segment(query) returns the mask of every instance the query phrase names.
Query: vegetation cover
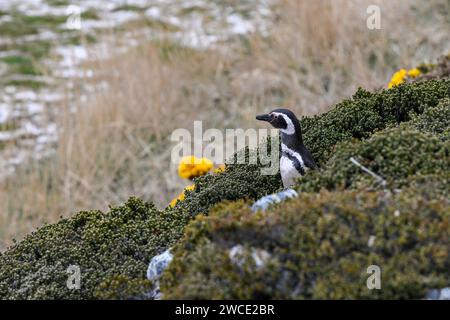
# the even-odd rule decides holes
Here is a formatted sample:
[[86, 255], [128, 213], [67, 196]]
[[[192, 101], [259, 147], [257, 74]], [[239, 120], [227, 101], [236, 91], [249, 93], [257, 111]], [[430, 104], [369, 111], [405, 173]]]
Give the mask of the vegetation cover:
[[[144, 278], [149, 259], [170, 247], [174, 247], [174, 260], [162, 276], [161, 287], [164, 298], [423, 298], [426, 289], [449, 285], [450, 259], [448, 249], [450, 231], [449, 182], [449, 114], [450, 80], [443, 78], [410, 82], [374, 92], [359, 89], [351, 99], [346, 99], [324, 114], [301, 118], [305, 143], [322, 169], [304, 177], [295, 187], [300, 191], [300, 197], [274, 206], [264, 213], [253, 214], [249, 208], [251, 201], [281, 189], [280, 177], [260, 175], [260, 165], [228, 165], [223, 172], [194, 179], [195, 187], [186, 193], [184, 200], [161, 211], [152, 204], [135, 198], [104, 213], [97, 211], [81, 212], [72, 217], [41, 228], [10, 248], [0, 256], [0, 297], [7, 299], [40, 299], [149, 298], [152, 284]], [[366, 269], [371, 263], [382, 267], [383, 290], [368, 290], [365, 284], [367, 277]], [[67, 267], [77, 265], [81, 270], [81, 290], [67, 289]], [[386, 182], [382, 184], [349, 161], [351, 156]], [[242, 249], [237, 263], [230, 256], [230, 250], [239, 245]], [[263, 263], [254, 263], [254, 252], [264, 253]], [[239, 151], [249, 155], [249, 149]]]

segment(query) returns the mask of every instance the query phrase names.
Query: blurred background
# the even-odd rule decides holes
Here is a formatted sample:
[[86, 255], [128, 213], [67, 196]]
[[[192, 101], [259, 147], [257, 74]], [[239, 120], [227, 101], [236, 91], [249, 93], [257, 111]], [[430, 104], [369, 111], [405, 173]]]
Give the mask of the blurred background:
[[[350, 97], [359, 86], [372, 90], [386, 87], [392, 74], [400, 68], [412, 68], [420, 64], [434, 62], [436, 58], [450, 52], [450, 0], [378, 0], [112, 0], [0, 0], [0, 251], [41, 225], [86, 209], [102, 209], [124, 202], [129, 196], [136, 195], [162, 208], [187, 185], [179, 176], [170, 160], [171, 148], [170, 135], [175, 128], [193, 130], [193, 120], [203, 120], [203, 128], [256, 128], [254, 115], [279, 106], [289, 107], [298, 115], [313, 115], [327, 110], [344, 98]], [[368, 30], [366, 23], [368, 6], [374, 4], [381, 8], [381, 30]]]

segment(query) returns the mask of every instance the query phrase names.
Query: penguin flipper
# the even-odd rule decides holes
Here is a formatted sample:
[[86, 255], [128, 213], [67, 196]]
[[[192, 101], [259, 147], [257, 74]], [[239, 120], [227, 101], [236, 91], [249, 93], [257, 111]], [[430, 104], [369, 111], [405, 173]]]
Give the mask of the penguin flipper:
[[303, 154], [304, 152], [303, 160], [306, 167], [312, 170], [315, 170], [319, 168], [317, 164], [315, 162], [311, 154], [308, 149], [305, 148]]

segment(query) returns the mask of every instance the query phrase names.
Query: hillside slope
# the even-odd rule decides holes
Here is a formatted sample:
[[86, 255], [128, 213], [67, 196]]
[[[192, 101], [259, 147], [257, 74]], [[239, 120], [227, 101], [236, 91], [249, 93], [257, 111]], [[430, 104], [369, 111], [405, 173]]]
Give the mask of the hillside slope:
[[[274, 206], [264, 213], [254, 214], [247, 208], [251, 201], [280, 189], [280, 176], [261, 176], [260, 165], [229, 165], [223, 173], [205, 176], [195, 180], [195, 189], [187, 193], [185, 200], [174, 207], [160, 211], [152, 204], [133, 198], [123, 205], [104, 213], [97, 211], [77, 213], [74, 217], [41, 228], [10, 248], [0, 256], [0, 297], [6, 299], [40, 299], [147, 298], [152, 285], [145, 277], [146, 267], [151, 257], [174, 245], [175, 259], [161, 279], [161, 287], [165, 298], [422, 298], [426, 289], [449, 285], [450, 256], [448, 250], [450, 235], [449, 179], [450, 149], [450, 79], [425, 80], [371, 93], [361, 89], [351, 98], [336, 105], [331, 111], [314, 117], [301, 119], [306, 144], [322, 169], [304, 178], [296, 187], [301, 193], [299, 198]], [[372, 264], [380, 265], [383, 273], [383, 290], [366, 290], [367, 267]], [[67, 289], [66, 282], [68, 278], [67, 268], [74, 265], [80, 267], [82, 277], [80, 290]], [[380, 184], [348, 160], [352, 157], [382, 177], [386, 183]], [[233, 248], [239, 248], [237, 255], [229, 255]]]

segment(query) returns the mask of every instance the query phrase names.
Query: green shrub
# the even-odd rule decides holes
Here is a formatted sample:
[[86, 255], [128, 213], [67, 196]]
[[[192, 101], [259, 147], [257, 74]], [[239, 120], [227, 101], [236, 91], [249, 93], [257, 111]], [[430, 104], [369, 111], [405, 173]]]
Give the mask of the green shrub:
[[411, 176], [408, 180], [408, 187], [402, 190], [403, 193], [407, 193], [411, 195], [418, 194], [423, 197], [429, 200], [436, 199], [449, 199], [450, 189], [450, 172], [448, 169], [446, 172], [442, 172], [439, 174], [430, 174], [426, 175], [418, 174]]
[[[81, 212], [68, 219], [64, 219], [55, 224], [45, 226], [30, 235], [0, 256], [0, 297], [4, 299], [94, 299], [94, 292], [100, 283], [118, 275], [129, 278], [144, 279], [146, 268], [150, 258], [180, 238], [188, 217], [158, 211], [153, 205], [132, 197], [128, 202], [122, 206], [111, 209], [106, 215], [99, 211]], [[81, 275], [81, 290], [69, 290], [66, 285], [69, 275], [66, 271], [70, 265], [80, 266]], [[117, 291], [117, 287], [112, 286], [110, 293], [103, 289], [103, 297], [112, 297]], [[105, 282], [101, 288], [106, 289]], [[115, 285], [110, 280], [109, 285]]]
[[442, 99], [439, 104], [435, 107], [425, 110], [422, 115], [415, 115], [411, 121], [411, 125], [420, 131], [424, 132], [428, 132], [437, 135], [439, 135], [441, 139], [446, 140], [450, 140], [450, 98]]
[[[199, 214], [207, 214], [213, 206], [225, 200], [255, 199], [278, 190], [281, 186], [280, 175], [261, 175], [262, 163], [252, 165], [230, 164], [223, 173], [201, 177], [195, 180], [195, 189], [187, 194], [185, 200], [174, 207], [159, 211], [151, 204], [132, 198], [125, 205], [112, 209], [106, 214], [96, 211], [79, 213], [71, 218], [43, 227], [0, 255], [0, 297], [6, 299], [40, 299], [145, 298], [150, 284], [144, 280], [146, 268], [151, 257], [162, 252], [182, 238], [186, 224]], [[448, 175], [448, 141], [404, 127], [388, 130], [371, 138], [374, 132], [411, 120], [408, 126], [443, 136], [442, 125], [448, 120], [446, 115], [439, 119], [436, 113], [445, 112], [450, 93], [450, 80], [432, 80], [402, 85], [393, 89], [370, 93], [360, 89], [352, 99], [346, 100], [327, 113], [310, 118], [302, 118], [305, 143], [324, 170], [320, 172], [311, 172], [299, 185], [302, 190], [317, 190], [323, 187], [330, 188], [368, 186], [373, 180], [348, 161], [348, 156], [354, 156], [389, 181], [392, 186], [419, 186], [428, 178], [436, 193], [425, 191], [424, 215], [431, 214], [431, 199], [448, 194], [448, 185], [438, 181]], [[178, 272], [171, 267], [172, 274], [186, 274], [179, 280], [166, 278], [165, 286], [170, 296], [191, 297], [201, 290], [204, 297], [320, 297], [329, 295], [318, 290], [325, 285], [318, 283], [309, 293], [297, 288], [293, 292], [289, 279], [311, 281], [308, 267], [300, 274], [292, 273], [304, 265], [284, 264], [283, 260], [269, 264], [277, 273], [250, 270], [248, 280], [239, 273], [226, 273], [234, 268], [225, 256], [213, 254], [226, 243], [228, 234], [220, 232], [205, 244], [193, 246], [193, 238], [204, 241], [209, 230], [191, 226], [187, 234], [186, 246], [191, 243], [184, 257], [193, 261], [197, 275], [183, 269], [186, 265], [177, 262]], [[260, 231], [244, 224], [240, 216], [246, 208], [237, 209], [234, 224], [236, 236], [247, 245], [263, 246], [268, 249], [295, 246], [299, 239], [295, 228], [313, 237], [314, 223], [301, 214], [305, 221], [290, 214], [279, 215], [284, 222], [290, 221], [291, 225], [276, 224], [277, 215], [267, 220], [267, 227], [260, 225]], [[326, 207], [326, 199], [335, 205], [329, 207], [330, 217], [342, 215], [337, 200], [353, 199], [356, 195], [338, 195], [335, 202], [331, 195], [317, 198], [317, 205], [295, 208], [294, 212], [312, 212], [311, 217], [317, 217], [317, 212]], [[224, 272], [222, 287], [205, 286], [204, 290], [196, 289], [185, 295], [184, 287], [196, 287], [195, 277], [199, 277], [198, 284], [202, 289], [205, 274], [211, 273], [215, 276]], [[78, 265], [81, 269], [81, 290], [70, 290], [65, 286], [69, 275], [65, 272], [70, 265]], [[198, 218], [193, 225], [215, 223], [224, 224], [215, 216]], [[338, 242], [343, 248], [333, 247], [336, 252], [353, 250], [352, 242]], [[364, 204], [352, 204], [348, 209], [350, 213], [365, 210]], [[363, 220], [354, 222], [355, 230], [368, 227], [358, 212], [357, 217]], [[344, 259], [356, 259], [348, 262], [365, 261], [371, 257], [354, 257], [349, 253]], [[317, 261], [318, 266], [326, 270], [326, 259]], [[247, 148], [241, 151], [248, 159], [250, 152]], [[279, 238], [279, 230], [287, 230], [283, 238]], [[393, 290], [384, 291], [385, 296], [394, 295]], [[313, 196], [300, 198], [312, 202]], [[383, 212], [388, 212], [388, 206], [378, 209]], [[418, 148], [422, 148], [419, 153], [410, 152]], [[345, 294], [335, 292], [333, 297]], [[265, 221], [265, 216], [255, 215]], [[440, 241], [440, 233], [434, 236]], [[214, 278], [210, 284], [220, 281]], [[249, 220], [252, 226], [257, 221]], [[310, 232], [308, 223], [313, 223]], [[360, 142], [349, 142], [358, 138]], [[335, 281], [345, 281], [337, 277]], [[356, 291], [353, 295], [363, 295]], [[242, 282], [239, 287], [236, 279]]]
[[[450, 98], [450, 80], [428, 81], [402, 85], [389, 90], [382, 90], [378, 92], [372, 93], [359, 89], [352, 99], [344, 101], [328, 112], [311, 118], [301, 118], [305, 143], [312, 153], [315, 160], [320, 164], [324, 165], [334, 151], [336, 144], [353, 139], [367, 139], [375, 132], [390, 126], [395, 126], [399, 122], [410, 120], [410, 116], [422, 114], [426, 110], [433, 108], [443, 99]], [[218, 175], [208, 175], [195, 180], [197, 188], [187, 194], [185, 201], [179, 204], [178, 208], [187, 211], [193, 216], [202, 213], [206, 214], [213, 205], [224, 200], [255, 199], [267, 194], [273, 193], [281, 187], [280, 175], [266, 176], [260, 174], [261, 163], [254, 165], [228, 165], [225, 173]], [[337, 168], [341, 163], [334, 165], [333, 161], [329, 161], [325, 166], [330, 174], [334, 174], [329, 168], [330, 164]], [[243, 152], [248, 160], [250, 150], [246, 148]], [[266, 148], [270, 151], [270, 142]], [[306, 181], [311, 180], [308, 174]]]
[[118, 274], [107, 277], [96, 287], [94, 295], [96, 299], [107, 300], [127, 299], [130, 300], [141, 300], [151, 298], [151, 293], [153, 289], [153, 285], [149, 280], [141, 278], [132, 278]]
[[360, 139], [365, 139], [369, 137], [375, 132], [396, 124], [410, 120], [411, 115], [421, 114], [426, 110], [436, 106], [443, 98], [450, 98], [450, 80], [431, 80], [422, 82], [401, 85], [388, 90], [383, 90], [373, 93], [360, 89], [355, 94], [352, 99], [345, 100], [326, 113], [310, 118], [302, 118], [302, 124], [305, 144], [311, 152], [316, 162], [320, 165], [327, 161], [333, 152], [333, 148], [337, 143], [355, 138]]
[[[317, 191], [323, 188], [330, 190], [366, 187], [388, 187], [392, 189], [404, 187], [409, 184], [410, 177], [418, 175], [445, 174], [450, 166], [450, 141], [440, 141], [436, 136], [409, 129], [405, 126], [390, 129], [374, 134], [370, 139], [363, 141], [345, 142], [336, 147], [335, 153], [326, 164], [324, 170], [313, 172], [299, 182], [298, 186], [299, 190], [308, 192]], [[382, 186], [372, 177], [350, 161], [351, 156], [355, 158], [358, 162], [388, 182], [386, 186]]]
[[[166, 299], [258, 299], [262, 298], [285, 299], [351, 299], [362, 298], [409, 299], [424, 298], [427, 289], [450, 285], [450, 257], [448, 247], [450, 232], [450, 213], [447, 200], [426, 200], [419, 195], [411, 196], [380, 192], [339, 192], [331, 193], [324, 191], [319, 194], [302, 194], [297, 198], [278, 205], [263, 213], [253, 214], [246, 202], [224, 203], [217, 206], [206, 216], [199, 216], [188, 225], [184, 238], [174, 249], [174, 259], [161, 279], [161, 289]], [[382, 290], [368, 290], [366, 283], [369, 276], [366, 269], [373, 264], [381, 267]], [[237, 245], [242, 245], [244, 249], [239, 259], [234, 261], [230, 257], [230, 249]], [[257, 266], [251, 252], [266, 252], [265, 264]]]

